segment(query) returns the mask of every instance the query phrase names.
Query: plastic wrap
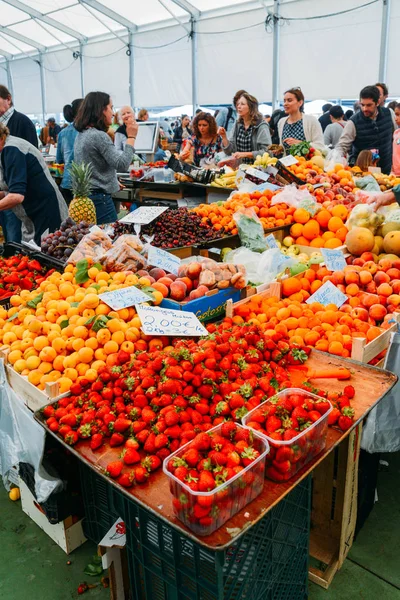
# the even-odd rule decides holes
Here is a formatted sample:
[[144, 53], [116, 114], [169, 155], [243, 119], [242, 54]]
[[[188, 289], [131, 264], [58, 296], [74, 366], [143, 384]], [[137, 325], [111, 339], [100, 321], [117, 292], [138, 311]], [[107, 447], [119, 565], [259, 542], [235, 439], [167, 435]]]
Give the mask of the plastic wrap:
[[[347, 228], [350, 230], [354, 227], [364, 227], [369, 229], [375, 234], [379, 226], [383, 223], [384, 217], [381, 215], [376, 213], [374, 205], [361, 203], [354, 207], [346, 223]], [[365, 195], [364, 191], [359, 193]], [[356, 199], [358, 199], [359, 195], [356, 195]]]
[[8, 491], [10, 487], [8, 475], [12, 467], [18, 466], [20, 462], [31, 464], [35, 471], [35, 490], [36, 498], [39, 503], [46, 501], [53, 492], [63, 489], [63, 484], [59, 479], [51, 477], [42, 466], [42, 461], [45, 442], [45, 431], [33, 418], [33, 414], [17, 396], [7, 382], [4, 367], [4, 362], [1, 358], [0, 364], [0, 469], [5, 487]]
[[327, 155], [325, 159], [324, 170], [325, 172], [329, 172], [334, 170], [336, 164], [341, 164], [346, 167], [347, 161], [338, 150], [334, 148], [334, 149], [330, 150]]
[[275, 280], [278, 274], [282, 272], [287, 268], [294, 266], [297, 262], [296, 258], [289, 257], [281, 253], [278, 248], [269, 249], [260, 254], [243, 247], [239, 248], [231, 251], [226, 256], [226, 260], [230, 263], [243, 265], [246, 272], [247, 283], [251, 282], [256, 285], [260, 285], [265, 283], [269, 283]]
[[112, 248], [112, 241], [108, 234], [95, 225], [86, 236], [84, 236], [67, 261], [69, 263], [75, 264], [81, 260], [86, 259], [91, 259], [95, 262], [99, 262], [106, 252]]
[[144, 268], [147, 264], [146, 259], [140, 253], [143, 249], [143, 245], [139, 238], [136, 236], [128, 234], [124, 234], [117, 239], [109, 250], [104, 254], [100, 260], [100, 262], [107, 271], [131, 271], [135, 272]]
[[[396, 452], [400, 450], [400, 383], [399, 380], [389, 392], [369, 414], [364, 425], [362, 434], [361, 447], [369, 453], [390, 452]], [[390, 371], [398, 374], [400, 371], [400, 332], [392, 334], [390, 347], [387, 353], [384, 368]]]
[[376, 179], [371, 175], [366, 175], [366, 176], [358, 178], [356, 181], [356, 187], [363, 190], [371, 192], [381, 192], [380, 187]]
[[246, 271], [244, 266], [240, 264], [235, 265], [227, 263], [220, 263], [208, 258], [200, 257], [203, 260], [195, 260], [191, 259], [189, 263], [185, 263], [180, 266], [178, 272], [178, 277], [186, 277], [199, 280], [199, 286], [204, 286], [210, 289], [225, 289], [229, 287], [234, 287], [238, 289], [244, 288], [246, 284]]
[[314, 215], [320, 207], [314, 198], [306, 188], [300, 189], [294, 184], [292, 184], [284, 187], [282, 191], [276, 194], [272, 199], [271, 206], [282, 203], [295, 208], [303, 208]]
[[255, 252], [262, 252], [267, 248], [267, 244], [265, 240], [263, 226], [253, 208], [241, 208], [233, 215], [233, 219], [237, 225], [239, 235], [242, 245]]

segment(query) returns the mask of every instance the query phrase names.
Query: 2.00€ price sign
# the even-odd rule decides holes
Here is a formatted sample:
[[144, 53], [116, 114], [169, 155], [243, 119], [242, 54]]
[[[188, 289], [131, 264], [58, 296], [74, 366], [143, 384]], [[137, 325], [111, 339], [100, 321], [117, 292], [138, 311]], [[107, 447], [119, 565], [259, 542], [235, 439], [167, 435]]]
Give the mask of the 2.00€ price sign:
[[202, 325], [194, 313], [190, 312], [167, 309], [149, 306], [138, 305], [135, 307], [141, 322], [141, 329], [147, 335], [184, 336], [205, 336], [209, 334], [203, 325]]

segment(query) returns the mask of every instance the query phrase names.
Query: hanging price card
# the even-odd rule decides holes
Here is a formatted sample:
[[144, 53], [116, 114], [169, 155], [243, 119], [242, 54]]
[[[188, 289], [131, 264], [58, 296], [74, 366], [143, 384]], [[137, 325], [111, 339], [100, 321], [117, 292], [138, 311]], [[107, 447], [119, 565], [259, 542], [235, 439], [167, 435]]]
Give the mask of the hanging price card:
[[273, 234], [269, 234], [265, 239], [270, 249], [277, 248], [278, 248], [278, 246], [275, 238]]
[[317, 302], [325, 306], [329, 304], [335, 304], [338, 308], [347, 301], [348, 297], [343, 293], [342, 293], [332, 282], [328, 281], [320, 287], [315, 293], [305, 301], [310, 304], [314, 302]]
[[155, 267], [158, 267], [169, 273], [177, 275], [179, 267], [181, 263], [181, 259], [174, 255], [161, 249], [150, 246], [148, 252], [148, 264]]
[[152, 300], [151, 296], [145, 293], [133, 285], [129, 287], [123, 288], [98, 295], [100, 299], [114, 310], [120, 310], [124, 308], [130, 307], [143, 302], [148, 302]]
[[142, 324], [141, 329], [147, 335], [184, 336], [203, 336], [208, 335], [208, 332], [198, 319], [194, 313], [183, 311], [179, 311], [157, 307], [137, 305], [136, 309]]
[[159, 207], [155, 206], [143, 207], [143, 206], [129, 213], [120, 220], [120, 222], [127, 223], [136, 223], [144, 225], [148, 224], [158, 217], [161, 214], [169, 208], [167, 207]]
[[327, 269], [331, 271], [341, 271], [345, 268], [347, 263], [341, 250], [335, 249], [329, 249], [321, 248], [321, 253], [324, 259]]

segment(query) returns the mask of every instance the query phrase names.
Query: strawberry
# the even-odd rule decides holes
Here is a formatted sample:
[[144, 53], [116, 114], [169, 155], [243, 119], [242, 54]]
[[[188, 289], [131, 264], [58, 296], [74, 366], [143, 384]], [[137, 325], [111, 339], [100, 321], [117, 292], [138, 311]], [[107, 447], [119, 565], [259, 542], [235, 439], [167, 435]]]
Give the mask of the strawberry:
[[227, 459], [226, 463], [227, 467], [234, 467], [239, 466], [241, 462], [240, 457], [240, 456], [236, 450], [233, 450], [227, 455]]
[[77, 443], [79, 439], [79, 436], [77, 431], [69, 431], [66, 435], [64, 439], [66, 443], [72, 446], [73, 445]]
[[330, 404], [329, 401], [325, 400], [318, 400], [315, 404], [315, 408], [321, 415], [326, 413], [330, 408]]
[[227, 456], [221, 452], [219, 451], [214, 451], [216, 450], [209, 452], [209, 457], [214, 465], [221, 466], [226, 465], [227, 461]]
[[113, 478], [117, 478], [121, 474], [123, 466], [123, 462], [121, 460], [117, 460], [108, 464], [106, 468], [106, 474], [109, 476]]
[[161, 434], [156, 435], [154, 442], [155, 448], [155, 450], [159, 450], [167, 446], [169, 442], [168, 437], [163, 433], [159, 433]]
[[71, 414], [66, 414], [60, 418], [59, 422], [63, 425], [68, 425], [72, 428], [76, 427], [78, 424], [78, 419], [77, 415], [70, 413]]
[[190, 448], [184, 453], [183, 458], [189, 466], [190, 467], [196, 467], [201, 458], [201, 456], [196, 448]]
[[132, 487], [135, 481], [135, 477], [134, 472], [129, 472], [123, 474], [118, 477], [117, 482], [120, 485], [126, 488]]
[[142, 462], [142, 466], [146, 468], [149, 472], [151, 472], [157, 469], [161, 466], [161, 461], [157, 456], [153, 455], [149, 456], [147, 456]]
[[342, 431], [345, 431], [349, 429], [352, 425], [354, 420], [354, 409], [347, 407], [342, 408], [342, 412], [341, 416], [339, 416], [337, 424]]
[[303, 422], [308, 420], [308, 412], [301, 406], [296, 406], [293, 411], [290, 417], [294, 417], [300, 421]]
[[312, 410], [308, 412], [308, 417], [313, 423], [317, 421], [321, 418], [321, 413], [320, 413], [316, 410]]
[[238, 430], [238, 428], [236, 424], [232, 421], [228, 421], [224, 423], [223, 423], [221, 427], [221, 436], [222, 436], [230, 440], [233, 440]]
[[227, 442], [226, 438], [225, 438], [218, 434], [214, 434], [211, 439], [211, 447], [213, 450], [220, 451], [224, 448]]
[[136, 433], [136, 438], [138, 442], [140, 445], [144, 445], [147, 439], [150, 435], [150, 431], [147, 429], [143, 429]]
[[341, 410], [345, 407], [349, 407], [350, 405], [350, 399], [345, 395], [343, 395], [339, 397], [337, 403], [340, 410]]
[[196, 519], [200, 519], [207, 516], [209, 514], [211, 510], [211, 506], [205, 507], [204, 507], [197, 503], [197, 504], [194, 505], [192, 513], [193, 515]]
[[156, 414], [153, 410], [148, 407], [144, 407], [142, 411], [141, 417], [143, 421], [147, 424], [153, 422], [156, 418]]
[[[287, 441], [294, 438], [295, 437], [299, 434], [299, 432], [293, 429], [286, 429], [283, 434], [283, 436], [283, 440]], [[278, 434], [278, 435], [282, 435], [282, 434]], [[278, 433], [276, 432], [275, 432], [273, 433]], [[282, 439], [282, 438], [280, 438], [278, 439]], [[272, 438], [272, 433], [271, 436]]]
[[92, 450], [95, 450], [99, 448], [103, 443], [103, 435], [100, 433], [96, 433], [92, 435], [90, 442], [90, 446]]
[[54, 416], [55, 412], [55, 410], [54, 406], [50, 405], [44, 407], [42, 412], [44, 417], [47, 418]]
[[113, 431], [117, 433], [122, 433], [129, 429], [130, 428], [132, 424], [131, 420], [122, 418], [117, 418], [114, 423], [114, 427]]
[[280, 462], [288, 461], [292, 461], [294, 456], [294, 452], [293, 452], [292, 448], [291, 448], [287, 446], [283, 446], [278, 448], [275, 456], [275, 461]]
[[145, 442], [144, 447], [144, 451], [150, 454], [153, 454], [156, 450], [155, 446], [156, 434], [152, 432], [148, 435], [148, 436]]
[[77, 432], [78, 430], [79, 437], [83, 439], [91, 437], [92, 429], [90, 424], [88, 423], [83, 425], [82, 425], [78, 428]]
[[199, 451], [208, 451], [211, 445], [211, 440], [210, 436], [206, 433], [199, 433], [194, 439], [192, 444], [193, 448], [194, 448]]
[[145, 467], [141, 466], [136, 466], [134, 469], [134, 474], [136, 482], [140, 484], [146, 482], [149, 476], [149, 473]]
[[215, 481], [213, 476], [209, 471], [205, 470], [200, 472], [198, 486], [199, 491], [207, 492], [213, 490], [216, 486]]
[[109, 443], [109, 444], [111, 447], [115, 447], [123, 444], [125, 440], [124, 436], [120, 433], [113, 433], [110, 438]]
[[122, 456], [123, 460], [126, 465], [130, 465], [135, 463], [140, 462], [141, 458], [138, 452], [133, 448], [126, 448], [121, 456]]
[[341, 415], [341, 413], [339, 409], [335, 407], [332, 410], [328, 416], [328, 426], [331, 426], [336, 424], [338, 420]]
[[156, 456], [162, 461], [170, 455], [171, 453], [170, 449], [166, 447], [164, 447], [156, 451]]
[[127, 439], [125, 443], [125, 448], [131, 448], [137, 450], [139, 449], [139, 444], [136, 438], [135, 437], [131, 437]]
[[175, 425], [171, 427], [167, 427], [164, 432], [167, 437], [175, 439], [180, 438], [182, 430], [180, 426], [179, 425]]
[[169, 410], [165, 415], [165, 422], [167, 426], [167, 427], [171, 427], [179, 423], [180, 418], [179, 413], [174, 410]]
[[240, 457], [241, 457], [243, 465], [246, 467], [256, 460], [260, 454], [255, 448], [253, 448], [249, 447], [241, 453]]
[[350, 399], [354, 398], [355, 394], [355, 388], [351, 385], [349, 385], [344, 388], [343, 393]]
[[189, 472], [187, 467], [185, 466], [179, 466], [174, 470], [174, 474], [176, 478], [182, 481], [184, 481], [186, 478]]
[[213, 467], [212, 462], [210, 458], [204, 458], [202, 459], [201, 459], [197, 466], [198, 471], [206, 470], [211, 471]]
[[265, 426], [266, 430], [268, 434], [272, 433], [282, 427], [282, 422], [279, 418], [274, 415], [268, 417]]

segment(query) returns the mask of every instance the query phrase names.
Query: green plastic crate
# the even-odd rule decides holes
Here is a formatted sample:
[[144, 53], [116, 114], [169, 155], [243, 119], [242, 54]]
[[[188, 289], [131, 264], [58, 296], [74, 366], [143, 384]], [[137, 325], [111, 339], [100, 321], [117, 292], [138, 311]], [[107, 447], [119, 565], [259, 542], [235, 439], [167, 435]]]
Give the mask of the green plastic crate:
[[310, 517], [311, 486], [310, 477], [301, 483], [259, 522], [227, 549], [216, 551], [209, 550], [179, 532], [164, 521], [120, 492], [92, 470], [82, 466], [81, 470], [86, 518], [84, 522], [85, 534], [97, 544], [119, 516], [124, 520], [127, 528], [127, 546], [132, 598], [136, 600], [306, 600], [308, 591], [308, 552]]

